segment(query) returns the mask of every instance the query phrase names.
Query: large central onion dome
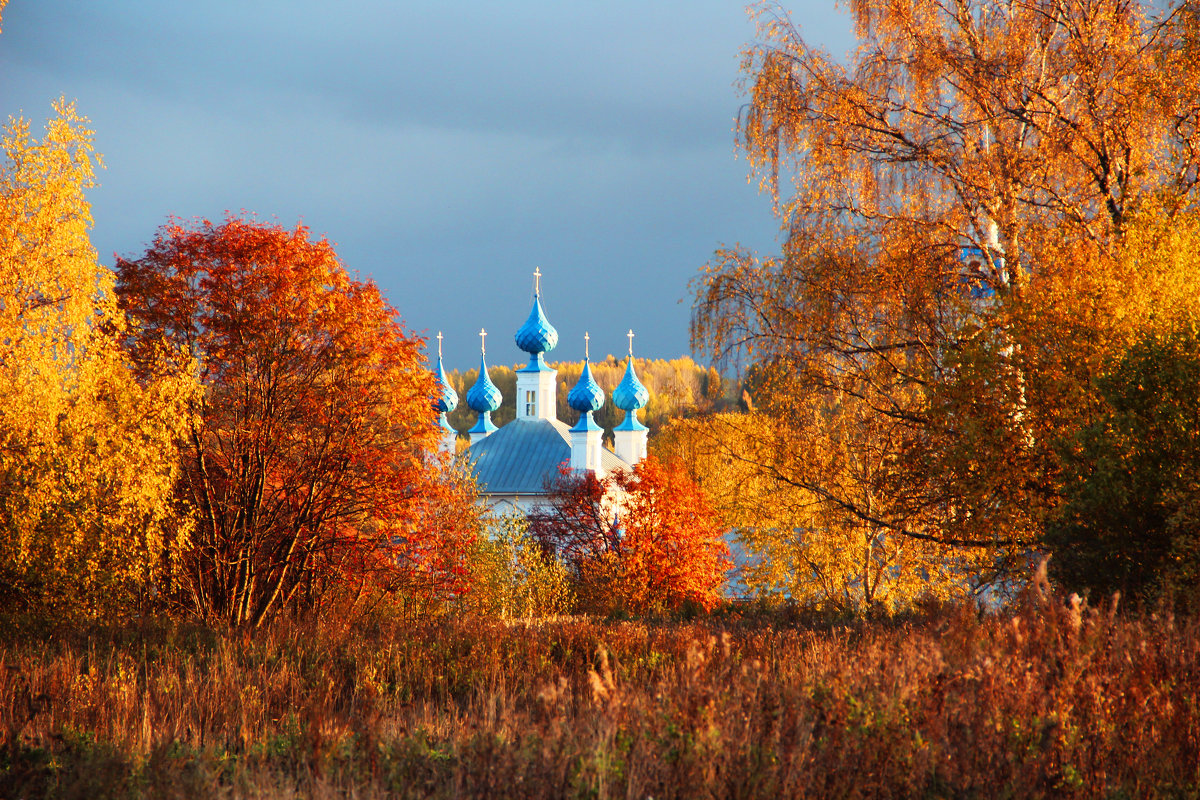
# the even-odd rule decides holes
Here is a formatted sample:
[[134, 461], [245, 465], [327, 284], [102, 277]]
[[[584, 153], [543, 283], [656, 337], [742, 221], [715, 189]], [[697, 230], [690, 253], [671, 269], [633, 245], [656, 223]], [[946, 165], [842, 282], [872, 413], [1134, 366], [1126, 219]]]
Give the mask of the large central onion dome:
[[540, 293], [535, 292], [533, 306], [527, 320], [518, 330], [515, 335], [515, 342], [520, 349], [534, 357], [550, 351], [557, 345], [558, 339], [557, 331], [549, 322], [542, 308], [540, 301]]

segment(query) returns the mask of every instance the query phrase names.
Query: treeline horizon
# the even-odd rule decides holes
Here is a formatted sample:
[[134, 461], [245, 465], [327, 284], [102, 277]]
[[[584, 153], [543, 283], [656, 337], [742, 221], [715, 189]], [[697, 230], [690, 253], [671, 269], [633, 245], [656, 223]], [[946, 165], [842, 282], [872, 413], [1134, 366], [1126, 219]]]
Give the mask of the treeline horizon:
[[[737, 380], [724, 376], [713, 366], [706, 367], [686, 355], [674, 359], [634, 357], [634, 368], [639, 379], [650, 395], [647, 405], [639, 411], [639, 420], [650, 429], [651, 438], [672, 418], [739, 410], [741, 401], [741, 385]], [[623, 420], [625, 413], [614, 405], [611, 394], [625, 375], [627, 358], [609, 354], [603, 359], [589, 362], [593, 377], [605, 393], [605, 404], [593, 415], [596, 422], [608, 432]], [[527, 365], [519, 362], [512, 365], [488, 365], [489, 377], [502, 393], [504, 401], [491, 417], [495, 425], [503, 425], [516, 418], [516, 373]], [[447, 370], [447, 375], [459, 398], [458, 406], [446, 416], [449, 423], [462, 435], [474, 424], [478, 416], [466, 403], [466, 394], [480, 376], [478, 368], [462, 370]], [[582, 374], [582, 363], [578, 361], [546, 362], [558, 372], [556, 387], [556, 417], [573, 426], [580, 414], [568, 405], [567, 396]]]

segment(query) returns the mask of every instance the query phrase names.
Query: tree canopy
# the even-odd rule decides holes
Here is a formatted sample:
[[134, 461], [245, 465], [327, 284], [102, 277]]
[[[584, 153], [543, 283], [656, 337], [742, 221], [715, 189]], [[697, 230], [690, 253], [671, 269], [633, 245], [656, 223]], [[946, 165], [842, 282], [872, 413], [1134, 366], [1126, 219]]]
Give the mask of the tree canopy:
[[433, 376], [425, 367], [421, 340], [407, 332], [373, 283], [351, 279], [326, 239], [313, 240], [305, 226], [289, 229], [243, 217], [231, 217], [219, 223], [173, 221], [161, 228], [144, 256], [117, 260], [117, 293], [131, 320], [126, 342], [144, 374], [191, 364], [205, 392], [192, 408], [180, 496], [195, 513], [196, 530], [186, 558], [185, 602], [202, 613], [238, 624], [256, 625], [289, 604], [317, 605], [331, 590], [406, 587], [437, 594], [460, 591], [465, 571], [461, 560], [476, 533], [472, 485], [435, 455], [437, 439], [432, 410]]
[[5, 158], [0, 167], [0, 393], [5, 398], [0, 411], [0, 603], [52, 610], [56, 613], [120, 615], [136, 612], [173, 571], [181, 528], [171, 503], [177, 437], [182, 434], [184, 405], [196, 386], [187, 374], [165, 371], [143, 385], [135, 381], [116, 338], [125, 321], [115, 303], [111, 273], [100, 265], [89, 238], [91, 215], [84, 193], [93, 183], [97, 162], [86, 120], [60, 100], [41, 140], [33, 139], [26, 120], [11, 121], [3, 139]]
[[729, 565], [727, 548], [722, 539], [722, 525], [705, 495], [680, 467], [662, 465], [652, 456], [639, 462], [632, 471], [618, 471], [598, 479], [594, 473], [576, 474], [564, 469], [554, 485], [550, 503], [529, 514], [530, 533], [552, 555], [564, 563], [575, 579], [577, 596], [584, 607], [592, 610], [642, 613], [678, 609], [690, 602], [708, 609], [719, 599]]
[[[776, 205], [786, 237], [780, 256], [766, 259], [736, 247], [721, 249], [695, 284], [694, 345], [743, 365], [755, 407], [789, 432], [798, 485], [833, 512], [897, 536], [945, 544], [1000, 572], [1020, 566], [1062, 501], [1063, 469], [1055, 445], [1099, 406], [1091, 379], [1102, 362], [1129, 340], [1130, 319], [1156, 302], [1151, 280], [1143, 287], [1141, 254], [1193, 213], [1200, 155], [1198, 10], [1190, 4], [1160, 12], [1119, 0], [1014, 3], [971, 0], [901, 4], [852, 0], [860, 46], [845, 66], [808, 45], [783, 13], [765, 5], [758, 10], [760, 41], [744, 55], [750, 102], [739, 123], [740, 144]], [[840, 428], [827, 420], [850, 411], [875, 433], [842, 438], [861, 455], [889, 453], [867, 480], [806, 468], [807, 454], [835, 452]]]

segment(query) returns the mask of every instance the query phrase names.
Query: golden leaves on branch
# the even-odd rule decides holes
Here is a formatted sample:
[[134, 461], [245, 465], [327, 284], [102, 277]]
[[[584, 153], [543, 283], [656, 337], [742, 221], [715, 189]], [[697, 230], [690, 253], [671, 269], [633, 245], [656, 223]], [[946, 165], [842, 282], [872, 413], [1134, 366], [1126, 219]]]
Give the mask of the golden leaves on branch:
[[195, 393], [195, 381], [175, 372], [143, 384], [135, 381], [115, 336], [125, 325], [113, 296], [112, 274], [100, 265], [87, 235], [92, 219], [83, 191], [92, 186], [98, 160], [91, 149], [91, 133], [72, 105], [59, 100], [42, 141], [33, 140], [26, 120], [11, 121], [4, 138], [5, 160], [0, 172], [0, 392], [6, 399], [0, 417], [0, 589], [6, 602], [68, 614], [131, 614], [171, 581], [179, 542], [188, 532], [172, 505], [176, 441], [182, 429], [183, 411]]
[[741, 141], [752, 164], [775, 192], [794, 179], [794, 195], [781, 201], [785, 223], [793, 225], [844, 214], [850, 226], [878, 229], [891, 221], [919, 223], [935, 242], [958, 245], [964, 237], [981, 249], [989, 244], [991, 222], [998, 226], [999, 242], [1016, 277], [1063, 228], [1105, 244], [1139, 198], [1163, 192], [1183, 198], [1195, 191], [1198, 152], [1195, 14], [1184, 10], [1152, 16], [1143, 5], [1112, 0], [1010, 4], [973, 0], [950, 6], [929, 2], [895, 4], [858, 0], [852, 4], [861, 43], [848, 68], [808, 45], [788, 19], [767, 6], [759, 10], [761, 44], [747, 49], [744, 65], [751, 87], [751, 103], [740, 125]]
[[[783, 13], [765, 5], [759, 9], [760, 41], [744, 54], [750, 102], [739, 123], [740, 141], [755, 172], [774, 194], [786, 239], [779, 258], [762, 258], [739, 248], [721, 249], [694, 285], [693, 344], [719, 358], [741, 363], [754, 408], [770, 420], [771, 436], [790, 444], [774, 458], [754, 452], [757, 471], [781, 488], [795, 485], [835, 527], [876, 526], [895, 545], [903, 539], [954, 546], [953, 556], [1007, 570], [1034, 544], [1060, 501], [1061, 480], [1055, 445], [1095, 407], [1094, 372], [1150, 315], [1187, 306], [1185, 287], [1195, 284], [1178, 255], [1186, 251], [1200, 169], [1200, 27], [1194, 7], [1163, 10], [1112, 0], [1012, 4], [975, 0], [954, 3], [853, 1], [860, 45], [845, 65], [808, 45]], [[790, 529], [818, 523], [789, 510]]]

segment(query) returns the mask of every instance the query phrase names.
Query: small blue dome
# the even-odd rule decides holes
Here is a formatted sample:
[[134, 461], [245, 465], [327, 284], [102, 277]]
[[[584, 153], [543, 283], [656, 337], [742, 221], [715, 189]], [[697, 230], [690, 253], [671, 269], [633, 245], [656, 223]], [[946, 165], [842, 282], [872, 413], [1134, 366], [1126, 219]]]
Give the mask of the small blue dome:
[[502, 400], [502, 394], [489, 377], [485, 358], [481, 356], [481, 366], [477, 380], [467, 393], [467, 402], [469, 407], [477, 413], [492, 412], [500, 407]]
[[444, 369], [441, 356], [439, 355], [436, 371], [437, 383], [437, 394], [433, 401], [433, 409], [439, 413], [447, 413], [454, 410], [457, 406], [459, 398], [457, 393], [451, 384]]
[[535, 293], [533, 306], [527, 320], [515, 334], [515, 342], [521, 350], [535, 356], [552, 350], [558, 342], [558, 335], [556, 330], [549, 322], [543, 311], [540, 302], [540, 295]]
[[595, 411], [601, 408], [604, 402], [604, 393], [593, 377], [590, 369], [590, 365], [585, 361], [584, 367], [579, 380], [568, 395], [568, 403], [571, 408], [582, 413]]
[[635, 371], [632, 356], [627, 360], [627, 367], [623, 379], [614, 390], [612, 396], [614, 404], [619, 408], [626, 411], [632, 411], [643, 408], [648, 401], [649, 397], [648, 391], [638, 378]]

